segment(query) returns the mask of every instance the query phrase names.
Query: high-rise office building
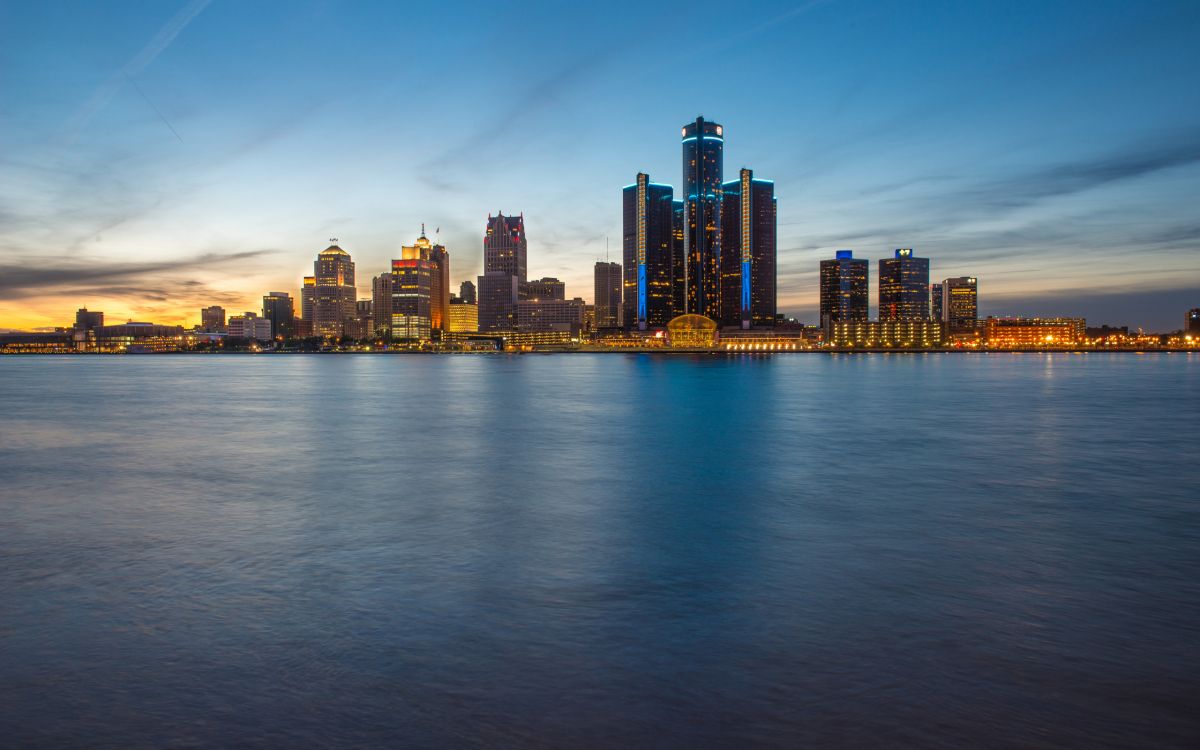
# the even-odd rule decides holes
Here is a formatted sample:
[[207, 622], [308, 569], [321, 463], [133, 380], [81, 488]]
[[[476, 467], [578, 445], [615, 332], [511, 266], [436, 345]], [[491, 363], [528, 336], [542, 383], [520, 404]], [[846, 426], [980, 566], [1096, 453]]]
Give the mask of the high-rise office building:
[[428, 341], [432, 338], [431, 327], [432, 289], [435, 264], [426, 258], [419, 257], [419, 253], [405, 253], [418, 255], [392, 261], [392, 339], [411, 343]]
[[676, 316], [682, 314], [686, 311], [687, 299], [687, 259], [685, 233], [686, 219], [686, 203], [681, 199], [672, 199], [672, 247], [671, 251], [672, 261], [671, 277], [672, 281], [672, 293], [671, 306], [672, 314]]
[[774, 326], [776, 319], [776, 204], [773, 181], [753, 178], [753, 170], [742, 168], [738, 180], [723, 183], [721, 206], [721, 324], [748, 329], [752, 326]]
[[204, 332], [211, 333], [217, 333], [224, 332], [226, 327], [226, 311], [223, 307], [214, 305], [201, 309], [201, 328]]
[[623, 323], [628, 327], [641, 330], [665, 326], [673, 316], [674, 221], [673, 204], [673, 188], [669, 185], [650, 182], [649, 174], [639, 173], [634, 184], [623, 188]]
[[499, 271], [492, 271], [478, 277], [478, 318], [480, 331], [500, 331], [512, 329], [515, 325], [515, 310], [519, 297], [519, 280], [517, 276]]
[[387, 340], [391, 338], [392, 315], [392, 292], [393, 274], [389, 272], [372, 278], [372, 335]]
[[294, 328], [295, 309], [293, 299], [286, 292], [269, 292], [263, 299], [263, 306], [262, 317], [270, 321], [273, 334], [276, 338], [289, 339], [295, 335]]
[[1185, 323], [1186, 322], [1185, 333], [1194, 334], [1200, 334], [1200, 308], [1194, 308], [1188, 311]]
[[426, 237], [424, 224], [422, 224], [421, 235], [412, 246], [402, 246], [402, 259], [423, 259], [432, 263], [430, 301], [430, 329], [435, 338], [444, 330], [450, 298], [449, 253], [443, 245], [433, 243]]
[[622, 264], [600, 261], [595, 263], [594, 277], [595, 328], [617, 328], [620, 324], [622, 289]]
[[374, 338], [373, 327], [373, 300], [357, 300], [354, 317], [345, 322], [345, 336], [360, 341], [364, 341]]
[[565, 283], [555, 278], [545, 277], [541, 279], [528, 281], [521, 285], [519, 289], [520, 300], [565, 300]]
[[515, 217], [506, 217], [501, 213], [494, 217], [489, 215], [484, 242], [484, 274], [478, 277], [479, 326], [481, 331], [510, 330], [516, 325], [515, 307], [520, 295], [520, 287], [527, 279], [527, 243], [522, 215]]
[[698, 116], [695, 122], [685, 125], [682, 129], [684, 220], [684, 234], [686, 261], [684, 272], [686, 287], [685, 296], [686, 312], [703, 315], [716, 320], [720, 318], [721, 309], [720, 264], [722, 241], [721, 213], [720, 209], [723, 179], [723, 127]]
[[880, 320], [929, 320], [929, 259], [914, 256], [911, 248], [896, 249], [893, 258], [879, 260], [879, 274], [878, 315]]
[[820, 261], [820, 320], [824, 328], [835, 322], [862, 321], [868, 320], [869, 292], [869, 261], [865, 259], [854, 259], [851, 250], [837, 250], [835, 258]]
[[466, 280], [461, 283], [459, 297], [464, 302], [470, 304], [477, 304], [477, 299], [475, 284], [468, 280]]
[[942, 297], [941, 308], [941, 320], [945, 323], [948, 333], [970, 333], [976, 331], [978, 324], [977, 281], [976, 277], [957, 277], [945, 279], [941, 284]]
[[312, 335], [315, 300], [315, 277], [309, 276], [305, 276], [303, 280], [301, 292], [301, 318], [308, 322], [307, 329]]
[[943, 321], [943, 288], [941, 283], [932, 283], [930, 286], [930, 320]]
[[337, 338], [344, 335], [345, 322], [355, 317], [357, 296], [355, 285], [355, 268], [350, 255], [335, 243], [321, 252], [314, 264], [313, 331], [316, 336]]
[[506, 217], [501, 213], [494, 217], [489, 215], [484, 242], [484, 272], [502, 272], [517, 276], [520, 283], [527, 281], [527, 242], [522, 214], [516, 217]]

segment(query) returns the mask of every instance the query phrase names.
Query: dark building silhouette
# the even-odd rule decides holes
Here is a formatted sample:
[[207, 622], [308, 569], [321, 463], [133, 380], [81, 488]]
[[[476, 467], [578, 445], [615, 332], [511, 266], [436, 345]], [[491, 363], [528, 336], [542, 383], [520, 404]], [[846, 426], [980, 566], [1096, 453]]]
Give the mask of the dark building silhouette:
[[854, 259], [851, 250], [838, 250], [834, 259], [821, 260], [820, 265], [820, 324], [827, 327], [832, 322], [864, 321], [868, 320], [869, 292], [869, 261], [865, 259]]
[[638, 173], [635, 183], [623, 189], [623, 326], [642, 330], [665, 326], [673, 316], [674, 222], [673, 188], [668, 185], [650, 182], [648, 174]]
[[595, 328], [615, 328], [621, 324], [622, 285], [622, 264], [601, 261], [595, 263], [594, 274], [594, 290]]
[[739, 180], [724, 183], [722, 188], [721, 295], [721, 311], [720, 324], [748, 329], [753, 326], [774, 326], [776, 319], [776, 204], [773, 181], [754, 179], [752, 170], [743, 168], [739, 173]]
[[930, 285], [930, 319], [939, 321], [943, 320], [943, 289], [941, 283], [934, 283]]
[[372, 278], [372, 336], [387, 339], [391, 339], [392, 321], [392, 301], [393, 273], [389, 272]]
[[476, 304], [477, 302], [476, 289], [475, 284], [468, 280], [466, 280], [461, 283], [459, 297], [462, 302], [468, 304]]
[[1193, 308], [1187, 313], [1185, 332], [1192, 334], [1200, 334], [1200, 308]]
[[216, 305], [201, 309], [201, 329], [206, 332], [211, 333], [217, 333], [224, 332], [226, 327], [226, 309]]
[[699, 116], [696, 121], [682, 127], [682, 141], [685, 261], [685, 298], [686, 312], [718, 319], [721, 313], [720, 286], [722, 228], [720, 211], [723, 176], [723, 127]]
[[519, 289], [519, 297], [523, 300], [565, 300], [565, 283], [555, 278], [545, 277], [541, 279], [528, 281], [521, 285]]
[[515, 327], [515, 320], [516, 305], [519, 299], [519, 280], [517, 276], [500, 271], [492, 271], [478, 277], [478, 318], [479, 330], [483, 332], [509, 330]]
[[929, 259], [914, 256], [911, 248], [896, 249], [893, 258], [879, 260], [878, 316], [880, 321], [893, 320], [929, 320]]
[[80, 308], [76, 313], [74, 329], [77, 332], [84, 332], [96, 329], [104, 326], [104, 313], [101, 311], [88, 311], [87, 308]]
[[262, 310], [262, 317], [270, 321], [273, 334], [276, 338], [291, 339], [295, 334], [294, 320], [295, 316], [294, 301], [286, 292], [271, 292], [263, 297]]

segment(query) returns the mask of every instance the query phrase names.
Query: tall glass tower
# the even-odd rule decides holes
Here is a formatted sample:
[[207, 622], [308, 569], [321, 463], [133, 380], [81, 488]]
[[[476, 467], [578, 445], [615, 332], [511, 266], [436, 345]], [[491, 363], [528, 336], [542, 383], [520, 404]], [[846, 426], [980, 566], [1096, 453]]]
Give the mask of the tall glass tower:
[[826, 327], [835, 322], [868, 320], [869, 281], [869, 262], [865, 259], [855, 259], [851, 250], [837, 250], [835, 259], [820, 260], [820, 324]]
[[895, 249], [894, 258], [879, 260], [878, 316], [880, 320], [929, 320], [929, 259], [914, 256], [911, 248]]
[[666, 326], [673, 316], [673, 281], [674, 215], [673, 187], [651, 182], [648, 174], [638, 173], [635, 183], [623, 189], [623, 200], [624, 326], [641, 330]]
[[744, 168], [739, 171], [739, 180], [724, 183], [722, 200], [721, 317], [718, 321], [722, 326], [739, 326], [744, 329], [774, 325], [776, 313], [776, 204], [773, 181], [754, 178], [752, 170]]
[[683, 126], [682, 133], [683, 192], [685, 204], [685, 296], [686, 312], [704, 315], [715, 320], [720, 318], [721, 201], [723, 176], [723, 126], [698, 117], [695, 122]]

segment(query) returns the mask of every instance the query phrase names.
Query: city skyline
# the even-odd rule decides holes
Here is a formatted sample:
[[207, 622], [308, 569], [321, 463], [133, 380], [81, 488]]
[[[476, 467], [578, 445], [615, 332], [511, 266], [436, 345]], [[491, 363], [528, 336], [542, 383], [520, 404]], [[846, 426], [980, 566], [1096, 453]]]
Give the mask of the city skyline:
[[[1200, 174], [1200, 104], [1173, 91], [1195, 77], [1200, 65], [1188, 51], [1200, 9], [1181, 2], [1134, 9], [1114, 3], [1065, 3], [1008, 14], [997, 8], [910, 9], [879, 3], [821, 2], [728, 12], [729, 30], [705, 52], [725, 59], [704, 87], [681, 73], [696, 53], [655, 41], [681, 64], [660, 85], [622, 97], [632, 71], [630, 42], [618, 42], [619, 14], [598, 9], [539, 9], [528, 14], [525, 47], [482, 75], [491, 10], [437, 41], [456, 62], [398, 74], [385, 39], [402, 25], [389, 8], [352, 12], [315, 5], [238, 7], [199, 1], [163, 7], [78, 8], [66, 15], [33, 6], [5, 9], [4, 123], [5, 169], [0, 171], [0, 329], [63, 326], [67, 312], [81, 306], [106, 310], [110, 318], [193, 324], [204, 306], [253, 311], [267, 290], [297, 290], [324, 238], [335, 236], [356, 261], [359, 300], [422, 222], [443, 230], [431, 236], [455, 257], [451, 288], [482, 273], [481, 221], [488, 213], [524, 214], [533, 277], [553, 276], [590, 300], [596, 260], [620, 261], [621, 189], [638, 170], [679, 186], [678, 126], [700, 115], [729, 128], [727, 176], [746, 166], [774, 179], [779, 200], [778, 311], [808, 323], [818, 323], [818, 263], [844, 248], [874, 263], [902, 247], [931, 260], [930, 279], [982, 278], [979, 315], [1078, 315], [1094, 322], [1172, 331], [1200, 285], [1193, 210]], [[325, 29], [364, 41], [362, 59], [318, 62], [304, 58]], [[256, 66], [236, 84], [217, 84], [231, 74], [225, 45], [247, 47]], [[581, 46], [550, 32], [581, 23], [596, 29], [596, 40]], [[665, 9], [652, 12], [649, 27], [695, 25]], [[411, 20], [413, 29], [443, 27], [448, 7]], [[871, 274], [870, 317], [876, 316], [878, 274]], [[741, 87], [738, 70], [753, 62], [758, 73]], [[270, 26], [275, 34], [270, 48], [255, 36]]]

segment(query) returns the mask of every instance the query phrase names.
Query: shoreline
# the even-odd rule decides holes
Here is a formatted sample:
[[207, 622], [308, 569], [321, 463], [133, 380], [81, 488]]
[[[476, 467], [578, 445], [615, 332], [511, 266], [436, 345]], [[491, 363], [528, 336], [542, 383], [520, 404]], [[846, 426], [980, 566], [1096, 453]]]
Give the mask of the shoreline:
[[186, 350], [155, 352], [0, 352], [0, 357], [155, 356], [279, 356], [306, 355], [371, 355], [375, 356], [398, 355], [441, 356], [446, 355], [516, 355], [603, 354], [708, 355], [719, 356], [877, 354], [917, 355], [936, 354], [959, 355], [1046, 354], [1200, 354], [1200, 348], [1090, 348], [964, 349], [822, 348], [791, 350], [745, 350], [670, 348], [608, 348], [576, 349], [542, 349], [499, 351], [477, 350], [447, 351], [393, 350], [360, 351], [352, 350], [320, 351], [190, 351]]

